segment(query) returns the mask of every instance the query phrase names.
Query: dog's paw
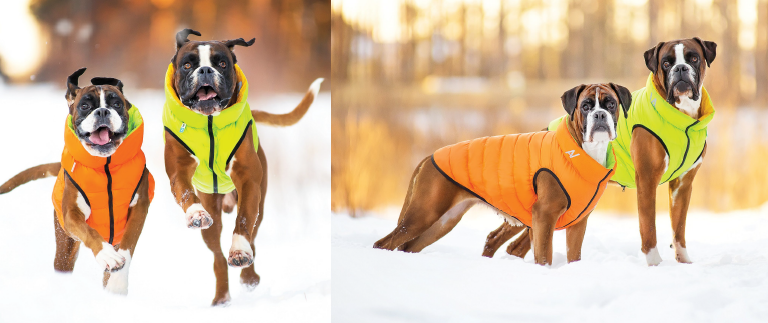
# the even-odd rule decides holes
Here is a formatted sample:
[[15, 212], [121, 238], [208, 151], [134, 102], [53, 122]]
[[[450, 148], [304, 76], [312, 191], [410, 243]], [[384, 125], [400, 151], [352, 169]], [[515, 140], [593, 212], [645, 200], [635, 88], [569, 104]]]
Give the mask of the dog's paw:
[[102, 242], [102, 248], [95, 256], [96, 260], [100, 267], [107, 271], [114, 272], [120, 270], [125, 264], [126, 259], [122, 255], [115, 251], [113, 246], [105, 242]]
[[186, 212], [186, 216], [187, 224], [188, 228], [203, 229], [207, 229], [213, 224], [213, 220], [207, 211], [203, 208], [201, 204], [193, 204], [188, 208]]
[[662, 261], [662, 259], [659, 253], [657, 248], [653, 247], [655, 248], [650, 249], [648, 253], [646, 254], [645, 255], [648, 266], [655, 266], [659, 265]]
[[239, 234], [233, 234], [233, 240], [232, 245], [229, 253], [228, 262], [229, 266], [236, 267], [246, 267], [250, 266], [253, 262], [253, 252], [251, 248], [250, 244], [247, 239], [243, 236]]
[[125, 259], [125, 263], [122, 269], [112, 272], [106, 285], [104, 289], [113, 294], [126, 295], [128, 292], [128, 276], [130, 265], [131, 259], [130, 250], [119, 249], [118, 254], [122, 255]]
[[692, 263], [692, 262], [687, 252], [686, 248], [681, 246], [681, 244], [677, 242], [673, 242], [673, 247], [675, 251], [676, 260], [680, 263], [688, 263], [688, 264]]

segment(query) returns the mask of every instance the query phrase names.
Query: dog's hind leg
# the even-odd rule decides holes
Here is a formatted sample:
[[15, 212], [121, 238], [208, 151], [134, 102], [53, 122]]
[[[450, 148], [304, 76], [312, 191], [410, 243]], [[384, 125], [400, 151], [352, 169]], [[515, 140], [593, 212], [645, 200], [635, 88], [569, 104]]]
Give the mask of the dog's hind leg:
[[490, 233], [487, 237], [482, 256], [492, 258], [497, 250], [502, 245], [517, 234], [522, 230], [526, 228], [525, 226], [513, 226], [504, 221], [498, 228]]
[[54, 262], [54, 269], [59, 272], [72, 272], [77, 258], [80, 245], [80, 241], [74, 239], [67, 234], [61, 226], [55, 212], [54, 213], [56, 248], [56, 252]]
[[422, 162], [422, 165], [412, 181], [411, 196], [410, 201], [396, 228], [389, 234], [375, 243], [374, 248], [393, 250], [418, 237], [424, 233], [455, 205], [464, 200], [458, 196], [467, 192], [456, 185], [448, 181], [435, 167], [432, 163]]
[[[253, 228], [250, 245], [255, 254], [255, 240], [261, 223], [263, 218], [266, 193], [268, 181], [267, 180], [267, 160], [264, 152], [261, 146], [259, 144], [258, 157], [262, 166], [263, 174], [260, 186], [261, 190], [261, 198], [259, 202], [257, 218]], [[249, 290], [255, 289], [258, 285], [260, 281], [260, 276], [255, 271], [254, 264], [251, 265], [241, 270], [240, 280], [241, 284], [245, 285]]]
[[466, 212], [479, 201], [479, 200], [467, 193], [466, 199], [463, 200], [453, 205], [447, 212], [442, 215], [438, 221], [433, 224], [423, 233], [414, 239], [407, 242], [398, 248], [401, 250], [407, 252], [419, 252], [444, 236], [456, 226]]
[[508, 245], [506, 252], [509, 254], [520, 258], [524, 258], [526, 254], [530, 251], [531, 247], [531, 232], [530, 228], [525, 228], [518, 238]]

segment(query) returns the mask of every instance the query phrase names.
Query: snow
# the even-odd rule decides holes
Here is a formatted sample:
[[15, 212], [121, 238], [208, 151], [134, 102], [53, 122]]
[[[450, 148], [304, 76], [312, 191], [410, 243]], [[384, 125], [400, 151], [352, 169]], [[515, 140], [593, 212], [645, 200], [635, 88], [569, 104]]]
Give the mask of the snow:
[[[262, 283], [252, 292], [239, 284], [239, 269], [229, 268], [229, 283], [232, 300], [228, 307], [210, 307], [215, 289], [212, 254], [204, 244], [199, 231], [186, 228], [184, 212], [174, 203], [164, 169], [161, 113], [164, 96], [162, 91], [125, 89], [128, 99], [139, 108], [145, 120], [145, 139], [143, 148], [156, 181], [156, 193], [131, 263], [128, 296], [111, 295], [102, 288], [102, 272], [90, 250], [82, 247], [73, 274], [60, 274], [53, 271], [55, 247], [51, 193], [55, 179], [49, 178], [29, 183], [0, 197], [0, 322], [222, 322], [226, 321], [299, 322], [329, 322], [331, 313], [330, 206], [330, 93], [322, 92], [304, 118], [296, 125], [284, 128], [256, 125], [268, 159], [269, 181], [264, 218], [256, 240], [255, 265]], [[0, 182], [29, 167], [59, 160], [63, 143], [62, 130], [67, 111], [63, 88], [47, 85], [0, 87], [0, 105], [3, 115], [0, 119], [0, 148], [3, 153]], [[249, 100], [252, 108], [277, 113], [287, 113], [301, 101], [302, 92]], [[225, 253], [231, 245], [235, 214], [225, 215], [221, 246]]]
[[765, 322], [768, 312], [768, 209], [717, 214], [698, 211], [689, 212], [687, 224], [687, 248], [694, 264], [678, 264], [674, 258], [674, 249], [669, 248], [672, 235], [668, 214], [660, 211], [657, 217], [658, 249], [663, 260], [658, 267], [648, 267], [641, 251], [637, 216], [596, 213], [590, 217], [580, 262], [566, 263], [565, 231], [555, 232], [553, 265], [549, 267], [534, 265], [531, 251], [522, 259], [505, 254], [506, 244], [500, 248], [492, 260], [481, 256], [486, 236], [502, 222], [497, 216], [484, 208], [472, 208], [454, 230], [419, 254], [373, 249], [372, 244], [395, 228], [399, 209], [386, 210], [363, 218], [351, 218], [345, 214], [334, 214], [332, 232], [334, 298], [332, 314], [335, 322]]

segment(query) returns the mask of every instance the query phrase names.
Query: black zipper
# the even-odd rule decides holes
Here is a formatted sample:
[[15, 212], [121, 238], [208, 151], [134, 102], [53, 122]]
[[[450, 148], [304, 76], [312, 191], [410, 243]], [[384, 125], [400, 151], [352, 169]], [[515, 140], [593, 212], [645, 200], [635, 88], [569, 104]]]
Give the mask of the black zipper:
[[662, 183], [662, 184], [668, 182], [681, 167], [685, 164], [688, 152], [689, 152], [690, 146], [690, 138], [688, 132], [688, 130], [693, 126], [700, 122], [697, 120], [692, 124], [688, 126], [685, 130], [685, 133], [687, 141], [686, 149], [683, 156], [682, 161], [680, 165], [676, 170], [671, 173], [667, 180]]
[[113, 204], [112, 183], [112, 179], [111, 174], [109, 170], [109, 165], [111, 161], [111, 156], [107, 158], [106, 163], [104, 167], [106, 175], [108, 180], [107, 184], [108, 202], [109, 210], [110, 228], [109, 243], [112, 244], [114, 237], [114, 217]]
[[209, 114], [208, 119], [208, 130], [210, 141], [210, 146], [209, 167], [212, 171], [213, 179], [213, 190], [214, 194], [218, 194], [217, 176], [215, 172], [214, 167], [215, 141], [213, 131], [213, 116]]

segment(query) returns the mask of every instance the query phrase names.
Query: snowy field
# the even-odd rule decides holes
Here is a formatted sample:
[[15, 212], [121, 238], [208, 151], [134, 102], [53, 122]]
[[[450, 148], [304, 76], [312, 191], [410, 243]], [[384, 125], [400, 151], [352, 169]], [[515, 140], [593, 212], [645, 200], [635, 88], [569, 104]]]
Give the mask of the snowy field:
[[583, 246], [582, 261], [566, 264], [565, 231], [557, 231], [554, 240], [554, 262], [551, 268], [535, 265], [531, 252], [523, 259], [505, 254], [506, 243], [491, 260], [481, 256], [486, 236], [502, 222], [489, 210], [479, 207], [471, 210], [452, 232], [417, 255], [373, 249], [372, 244], [395, 228], [399, 208], [355, 220], [344, 214], [334, 214], [332, 232], [334, 301], [332, 315], [335, 322], [671, 322], [768, 322], [768, 212], [768, 208], [724, 214], [693, 212], [688, 216], [687, 245], [694, 264], [677, 264], [672, 249], [664, 247], [670, 245], [672, 236], [668, 214], [662, 211], [657, 217], [658, 242], [663, 260], [660, 266], [648, 268], [640, 248], [638, 222], [635, 216], [618, 217], [595, 214], [591, 217]]
[[[89, 249], [82, 248], [73, 274], [57, 274], [53, 269], [55, 246], [51, 192], [56, 178], [50, 178], [30, 183], [0, 197], [0, 322], [329, 322], [331, 313], [330, 178], [330, 120], [331, 98], [329, 92], [322, 92], [302, 121], [292, 127], [280, 128], [256, 125], [268, 159], [269, 179], [264, 218], [256, 240], [255, 265], [262, 282], [254, 291], [248, 291], [239, 284], [239, 269], [229, 268], [229, 282], [232, 299], [230, 307], [210, 307], [215, 288], [212, 254], [204, 244], [199, 231], [186, 228], [181, 208], [174, 203], [164, 169], [161, 112], [164, 99], [163, 91], [125, 89], [126, 97], [139, 108], [145, 120], [144, 150], [148, 159], [148, 167], [156, 179], [155, 199], [152, 204], [130, 268], [129, 294], [115, 297], [101, 288], [102, 273]], [[0, 150], [3, 157], [0, 163], [0, 183], [31, 166], [60, 160], [63, 143], [62, 133], [67, 112], [63, 87], [44, 85], [10, 87], [0, 84]], [[300, 102], [303, 92], [250, 100], [251, 108], [277, 113], [288, 112]], [[225, 252], [230, 248], [235, 214], [225, 215], [221, 246]], [[82, 82], [86, 83], [95, 74], [86, 74]]]

